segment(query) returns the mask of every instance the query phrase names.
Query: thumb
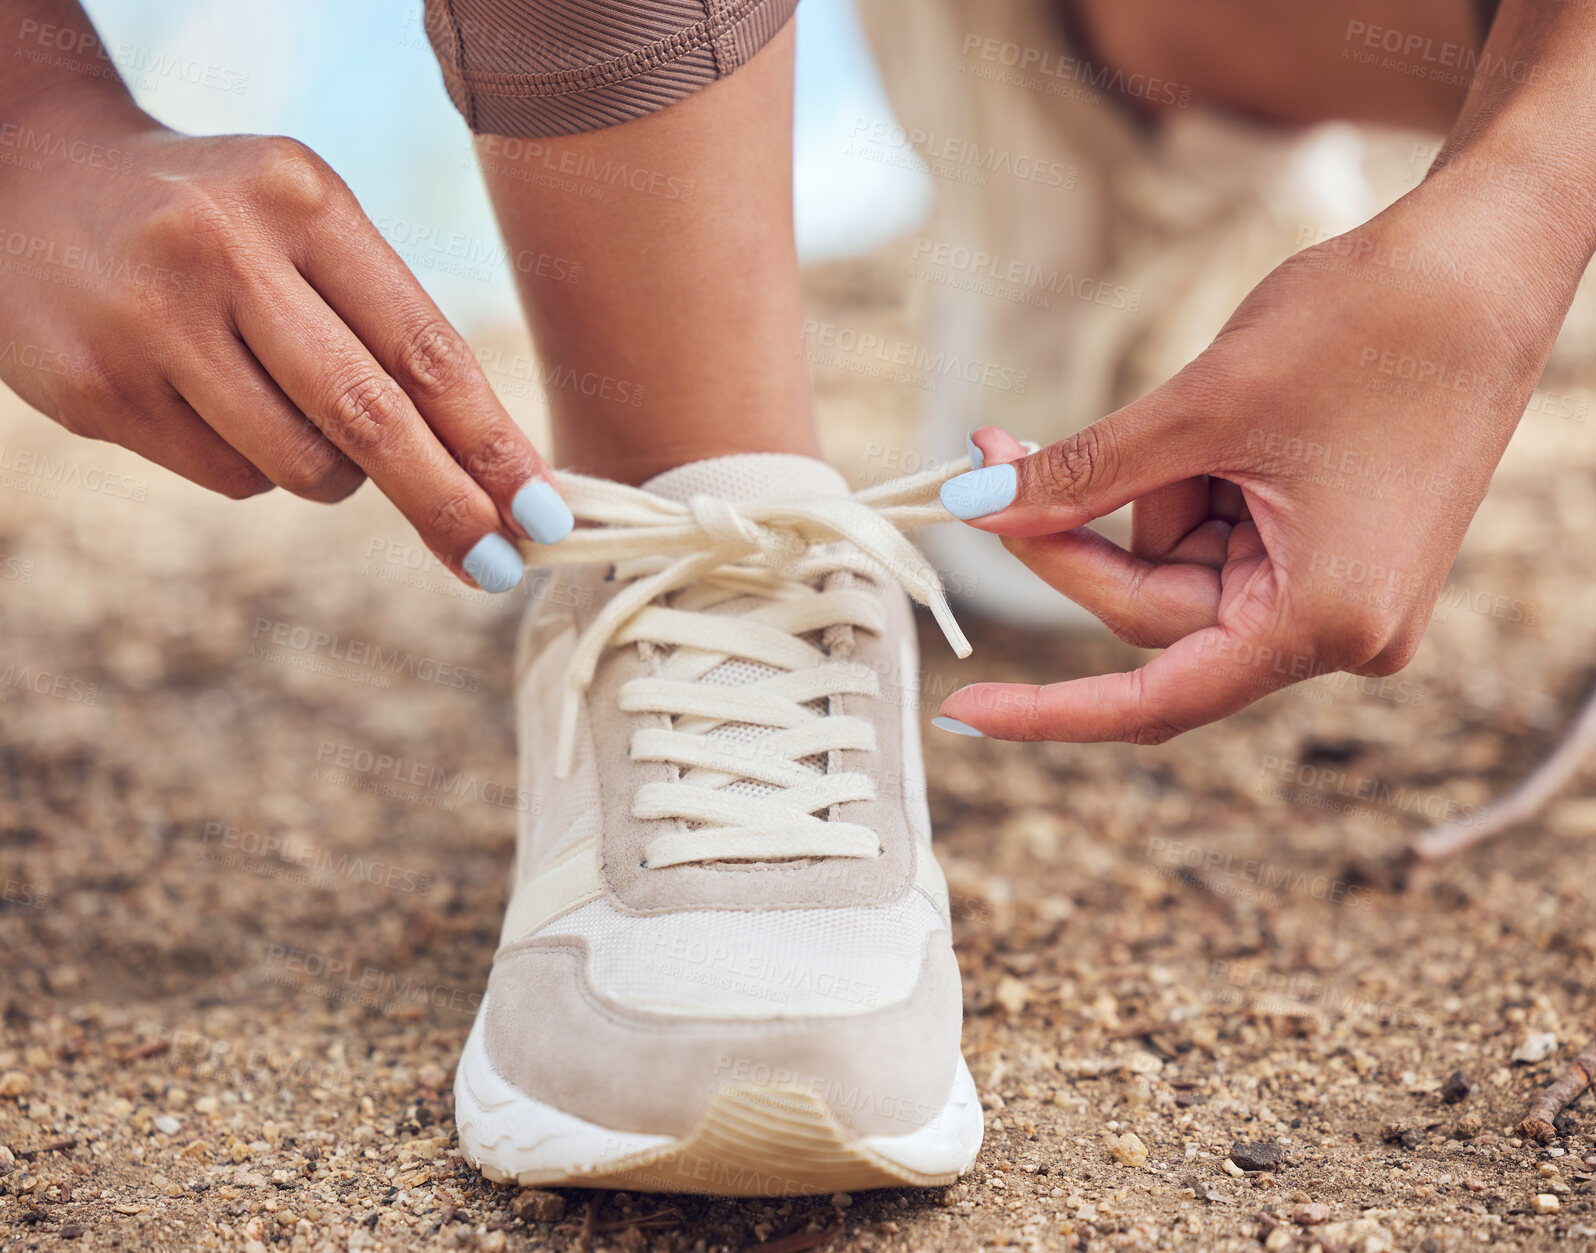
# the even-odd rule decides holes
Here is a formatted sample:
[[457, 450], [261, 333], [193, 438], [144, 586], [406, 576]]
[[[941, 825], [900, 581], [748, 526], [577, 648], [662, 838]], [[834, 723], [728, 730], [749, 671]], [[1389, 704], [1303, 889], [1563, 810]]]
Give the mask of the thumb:
[[1052, 534], [1081, 526], [1161, 487], [1209, 472], [1214, 458], [1213, 431], [1203, 432], [1191, 406], [1179, 402], [1173, 384], [1167, 384], [1142, 399], [1097, 421], [1077, 434], [1018, 459], [973, 470], [944, 482], [940, 493], [943, 506], [956, 517], [989, 532], [1019, 537]]

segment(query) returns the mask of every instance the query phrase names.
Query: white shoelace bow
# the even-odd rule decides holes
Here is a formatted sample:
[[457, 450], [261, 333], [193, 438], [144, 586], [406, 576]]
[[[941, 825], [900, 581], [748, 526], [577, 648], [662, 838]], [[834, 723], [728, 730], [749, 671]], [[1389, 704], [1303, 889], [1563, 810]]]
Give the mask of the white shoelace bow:
[[[618, 692], [622, 710], [669, 714], [672, 726], [640, 729], [631, 742], [633, 759], [674, 762], [681, 770], [675, 781], [645, 783], [634, 797], [634, 816], [694, 825], [653, 839], [645, 853], [649, 867], [723, 859], [779, 859], [819, 856], [877, 856], [881, 846], [874, 830], [813, 816], [835, 804], [875, 798], [874, 782], [862, 772], [822, 773], [800, 762], [842, 750], [874, 750], [874, 726], [862, 718], [816, 713], [809, 704], [843, 694], [879, 695], [875, 671], [856, 662], [834, 659], [799, 636], [845, 623], [879, 633], [885, 627], [877, 598], [854, 586], [816, 590], [824, 576], [839, 571], [896, 579], [915, 601], [927, 605], [959, 658], [972, 652], [945, 599], [940, 577], [902, 531], [950, 518], [936, 497], [940, 483], [970, 467], [963, 461], [847, 495], [735, 502], [700, 494], [684, 504], [632, 487], [570, 473], [555, 476], [576, 518], [601, 525], [577, 528], [557, 545], [521, 544], [530, 561], [541, 566], [611, 564], [625, 583], [581, 634], [568, 667], [556, 756], [558, 778], [571, 771], [580, 702], [609, 646], [646, 642], [670, 650], [656, 674], [626, 681]], [[756, 662], [779, 673], [738, 686], [698, 681], [727, 659]], [[721, 601], [752, 594], [770, 602], [736, 617], [703, 612]], [[705, 734], [733, 722], [771, 729], [750, 743]], [[763, 784], [760, 795], [725, 791], [737, 779]]]

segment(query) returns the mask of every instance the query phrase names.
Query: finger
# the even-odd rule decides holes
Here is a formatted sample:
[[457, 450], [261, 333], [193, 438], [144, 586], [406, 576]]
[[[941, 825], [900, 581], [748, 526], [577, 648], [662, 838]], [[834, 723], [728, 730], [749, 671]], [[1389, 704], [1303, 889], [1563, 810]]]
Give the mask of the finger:
[[1185, 479], [1154, 490], [1136, 501], [1132, 510], [1131, 553], [1149, 560], [1167, 560], [1175, 548], [1209, 517], [1209, 478], [1204, 476]]
[[325, 248], [312, 245], [301, 268], [310, 283], [400, 385], [438, 439], [487, 492], [509, 527], [542, 544], [556, 543], [573, 529], [573, 515], [554, 485], [548, 465], [502, 405], [470, 347], [444, 317], [382, 235], [362, 216], [353, 226], [362, 246], [351, 249], [347, 239], [327, 240]]
[[173, 384], [204, 421], [275, 484], [306, 499], [329, 503], [347, 498], [365, 479], [365, 472], [333, 444], [293, 405], [246, 347], [230, 336], [224, 344], [173, 366], [171, 373]]
[[506, 592], [519, 583], [525, 568], [520, 554], [501, 531], [502, 522], [493, 499], [455, 461], [418, 414], [405, 393], [295, 270], [269, 276], [269, 289], [248, 294], [234, 309], [235, 322], [246, 344], [292, 402], [394, 502], [428, 546], [454, 572], [490, 592]]
[[1197, 432], [1188, 406], [1182, 404], [1178, 378], [1135, 404], [1103, 418], [1077, 434], [1012, 463], [985, 466], [948, 480], [941, 488], [942, 503], [953, 515], [981, 529], [1008, 535], [1038, 535], [1073, 529], [1170, 483], [1207, 473], [1219, 452], [1214, 437]]
[[1139, 647], [1161, 648], [1216, 623], [1220, 599], [1219, 570], [1196, 564], [1160, 565], [1137, 558], [1093, 530], [1084, 527], [1042, 537], [1005, 537], [1004, 545], [1040, 578], [1102, 620], [1119, 638]]
[[1015, 461], [1025, 455], [1025, 449], [1018, 439], [999, 427], [985, 427], [971, 432], [967, 437], [967, 446], [973, 467], [978, 469], [988, 464], [997, 464]]
[[203, 487], [239, 501], [272, 490], [272, 481], [217, 433], [180, 396], [170, 393], [138, 403], [136, 417], [115, 422], [116, 442], [144, 458], [154, 462]]
[[1116, 741], [1157, 745], [1183, 732], [1234, 713], [1271, 692], [1323, 670], [1294, 664], [1291, 654], [1273, 646], [1257, 643], [1217, 626], [1186, 637], [1137, 670], [1038, 686], [1011, 684], [976, 684], [954, 693], [943, 704], [938, 714], [986, 736], [1005, 740], [1081, 742]]
[[1209, 513], [1213, 517], [1235, 524], [1245, 520], [1249, 515], [1245, 496], [1239, 484], [1218, 477], [1209, 477]]

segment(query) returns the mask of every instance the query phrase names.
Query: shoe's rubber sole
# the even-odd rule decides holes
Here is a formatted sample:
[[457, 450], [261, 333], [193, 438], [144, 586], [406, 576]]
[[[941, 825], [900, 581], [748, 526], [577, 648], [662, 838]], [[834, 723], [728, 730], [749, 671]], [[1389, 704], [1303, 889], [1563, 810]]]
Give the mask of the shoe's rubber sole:
[[938, 1186], [954, 1182], [973, 1162], [982, 1140], [983, 1117], [973, 1082], [961, 1057], [949, 1101], [935, 1118], [917, 1131], [895, 1136], [858, 1136], [846, 1129], [817, 1095], [800, 1089], [746, 1084], [722, 1088], [713, 1096], [693, 1133], [685, 1139], [610, 1130], [568, 1114], [523, 1094], [494, 1070], [485, 1047], [479, 1014], [455, 1075], [455, 1113], [462, 1156], [493, 1182], [765, 1197], [814, 1195], [881, 1187]]

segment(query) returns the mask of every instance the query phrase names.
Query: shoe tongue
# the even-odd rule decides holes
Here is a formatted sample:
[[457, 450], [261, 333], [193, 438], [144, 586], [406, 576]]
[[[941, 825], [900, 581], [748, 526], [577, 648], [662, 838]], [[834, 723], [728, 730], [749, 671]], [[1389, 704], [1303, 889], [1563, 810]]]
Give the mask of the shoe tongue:
[[681, 465], [652, 478], [642, 485], [644, 490], [684, 504], [694, 495], [712, 495], [735, 502], [794, 496], [848, 496], [850, 487], [840, 473], [822, 460], [794, 454], [752, 453], [711, 458]]

